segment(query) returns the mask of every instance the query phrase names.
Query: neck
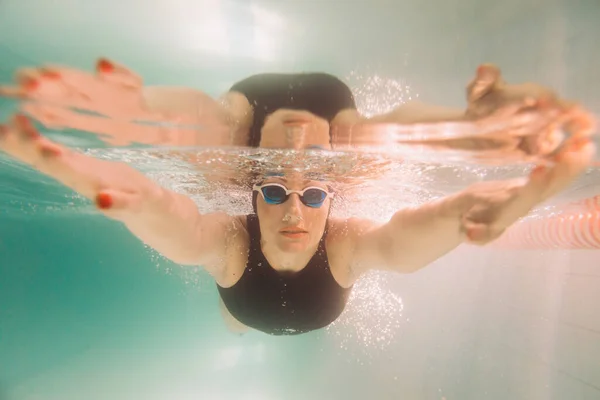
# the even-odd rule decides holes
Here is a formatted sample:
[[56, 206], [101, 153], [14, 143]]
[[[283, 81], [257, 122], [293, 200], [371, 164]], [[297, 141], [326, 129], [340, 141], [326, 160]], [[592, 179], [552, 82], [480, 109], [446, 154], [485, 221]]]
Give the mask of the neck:
[[307, 265], [318, 249], [318, 244], [302, 252], [282, 252], [281, 250], [272, 248], [269, 244], [264, 242], [261, 239], [261, 247], [263, 254], [273, 269], [280, 271], [297, 272], [303, 269]]

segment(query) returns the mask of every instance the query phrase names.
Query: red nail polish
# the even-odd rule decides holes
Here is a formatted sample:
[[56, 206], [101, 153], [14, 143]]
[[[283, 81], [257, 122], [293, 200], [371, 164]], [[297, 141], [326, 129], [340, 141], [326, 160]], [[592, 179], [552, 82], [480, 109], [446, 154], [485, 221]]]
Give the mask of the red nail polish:
[[109, 209], [112, 207], [113, 203], [112, 197], [109, 194], [105, 193], [99, 193], [96, 198], [96, 202], [97, 206], [101, 209]]
[[110, 73], [114, 72], [115, 68], [114, 64], [113, 64], [109, 61], [105, 59], [100, 59], [97, 64], [97, 68], [99, 72], [106, 73]]
[[17, 114], [15, 117], [15, 121], [18, 126], [23, 130], [28, 131], [35, 131], [35, 129], [28, 117], [23, 114]]
[[31, 78], [26, 78], [21, 82], [21, 86], [27, 91], [32, 91], [36, 90], [39, 86], [39, 81], [35, 79]]

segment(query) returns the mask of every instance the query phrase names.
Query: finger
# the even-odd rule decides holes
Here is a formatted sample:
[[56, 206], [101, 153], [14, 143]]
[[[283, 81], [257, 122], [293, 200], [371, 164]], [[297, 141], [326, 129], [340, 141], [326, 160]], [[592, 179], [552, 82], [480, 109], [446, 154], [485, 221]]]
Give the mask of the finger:
[[36, 69], [30, 68], [22, 68], [15, 75], [15, 80], [18, 85], [16, 86], [6, 86], [0, 87], [0, 96], [6, 97], [23, 98], [27, 97], [37, 90], [39, 87], [42, 76]]
[[556, 162], [553, 167], [540, 166], [533, 170], [526, 185], [523, 190], [523, 196], [531, 198], [537, 203], [543, 201], [565, 189], [582, 173], [591, 165], [595, 154], [595, 145], [587, 138], [582, 138], [578, 137], [567, 140], [561, 151], [552, 160]]
[[592, 115], [578, 108], [573, 108], [565, 117], [564, 130], [572, 136], [577, 137], [588, 137], [594, 134], [597, 130], [597, 121]]
[[28, 91], [32, 91], [36, 90], [39, 86], [42, 78], [42, 75], [38, 69], [34, 68], [23, 68], [18, 70], [16, 74], [15, 79], [20, 86], [24, 89]]
[[500, 236], [504, 231], [500, 229], [494, 229], [491, 225], [487, 224], [475, 223], [470, 221], [466, 221], [463, 223], [463, 227], [468, 244], [469, 243], [477, 245], [484, 245], [494, 240]]
[[26, 90], [19, 86], [2, 86], [4, 87], [0, 87], [0, 96], [5, 97], [18, 98], [22, 98], [26, 97], [28, 93], [27, 92]]
[[484, 64], [478, 67], [475, 78], [468, 86], [467, 90], [468, 100], [471, 102], [478, 100], [490, 92], [500, 83], [501, 75], [500, 71], [496, 66], [489, 64]]
[[551, 178], [558, 190], [562, 190], [565, 186], [575, 179], [589, 167], [591, 166], [596, 152], [596, 148], [593, 142], [588, 137], [572, 137], [565, 142], [565, 146], [561, 150], [554, 158], [557, 163], [553, 169]]
[[51, 83], [60, 80], [61, 76], [60, 72], [52, 68], [48, 68], [44, 67], [39, 69], [27, 68], [19, 70], [16, 74], [15, 79], [19, 86], [8, 86], [0, 87], [0, 96], [20, 98], [37, 97], [34, 95], [42, 95], [41, 91], [45, 83]]
[[44, 158], [49, 159], [56, 158], [64, 154], [64, 148], [61, 146], [44, 138], [43, 137], [38, 146], [40, 153]]
[[143, 85], [143, 81], [141, 77], [126, 67], [106, 58], [100, 58], [96, 63], [96, 71], [99, 78], [112, 83], [118, 85], [134, 89], [140, 89]]
[[66, 109], [56, 106], [46, 105], [41, 103], [28, 102], [20, 106], [21, 111], [45, 126], [47, 129], [64, 129], [68, 124], [68, 115], [78, 115]]
[[23, 114], [17, 114], [12, 118], [12, 123], [15, 128], [20, 139], [25, 140], [33, 140], [39, 138], [40, 134], [34, 126], [30, 119]]

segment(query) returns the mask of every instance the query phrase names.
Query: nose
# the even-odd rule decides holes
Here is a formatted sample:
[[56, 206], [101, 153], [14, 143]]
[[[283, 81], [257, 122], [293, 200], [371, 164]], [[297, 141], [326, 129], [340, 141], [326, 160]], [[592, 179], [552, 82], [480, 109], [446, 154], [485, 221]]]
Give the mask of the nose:
[[297, 217], [302, 218], [302, 203], [301, 203], [299, 195], [296, 193], [292, 193], [289, 198], [284, 204], [287, 206], [286, 211], [285, 209], [287, 215], [289, 215], [293, 217]]

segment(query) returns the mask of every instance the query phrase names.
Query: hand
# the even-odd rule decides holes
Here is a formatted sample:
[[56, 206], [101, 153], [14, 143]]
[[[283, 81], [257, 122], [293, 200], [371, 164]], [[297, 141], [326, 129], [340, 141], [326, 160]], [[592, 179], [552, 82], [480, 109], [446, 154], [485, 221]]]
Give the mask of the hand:
[[[143, 87], [142, 79], [128, 68], [106, 59], [100, 59], [96, 64], [95, 73], [89, 73], [72, 68], [56, 66], [22, 69], [16, 73], [16, 86], [0, 86], [0, 96], [21, 99], [20, 111], [34, 119], [50, 129], [74, 129], [104, 135], [103, 140], [111, 145], [124, 145], [135, 143], [170, 146], [216, 146], [229, 144], [229, 128], [217, 103], [209, 96], [197, 90], [172, 87]], [[142, 121], [164, 123], [158, 125], [138, 124]], [[102, 115], [101, 117], [79, 111], [86, 111]], [[210, 131], [211, 135], [206, 135], [204, 131]]]
[[478, 69], [475, 77], [467, 87], [468, 106], [466, 112], [466, 117], [479, 123], [482, 128], [490, 128], [497, 124], [502, 126], [502, 131], [514, 136], [525, 137], [524, 142], [520, 145], [527, 154], [548, 155], [557, 149], [562, 142], [560, 129], [571, 136], [582, 137], [590, 136], [595, 131], [595, 120], [590, 114], [572, 102], [562, 99], [551, 90], [540, 85], [529, 83], [514, 85], [510, 85], [504, 82], [499, 69], [492, 65], [482, 65]]
[[0, 149], [16, 159], [55, 179], [63, 184], [95, 202], [99, 209], [109, 217], [121, 220], [128, 215], [139, 212], [152, 206], [160, 197], [163, 189], [141, 173], [125, 164], [100, 160], [68, 149], [55, 143], [40, 135], [27, 118], [22, 115], [16, 115], [9, 125], [0, 125]]
[[193, 128], [180, 128], [176, 126], [141, 124], [130, 121], [96, 116], [77, 112], [67, 108], [34, 102], [29, 102], [21, 105], [20, 109], [22, 113], [34, 119], [48, 129], [73, 129], [98, 135], [103, 142], [111, 146], [125, 146], [134, 143], [157, 146], [217, 146], [230, 144], [226, 128], [216, 127], [211, 130], [212, 135], [203, 135], [204, 132]]
[[499, 237], [506, 229], [520, 218], [525, 216], [534, 207], [563, 190], [577, 178], [592, 162], [595, 152], [595, 147], [588, 138], [571, 138], [568, 143], [554, 159], [554, 166], [541, 165], [534, 169], [528, 178], [496, 182], [484, 182], [473, 185], [455, 197], [456, 202], [450, 206], [461, 215], [461, 229], [466, 234], [468, 242], [476, 244], [486, 244]]
[[20, 69], [15, 76], [16, 86], [0, 86], [0, 96], [17, 98], [23, 100], [31, 100], [36, 102], [47, 103], [65, 108], [73, 108], [98, 113], [105, 116], [121, 118], [133, 118], [148, 117], [148, 111], [144, 107], [141, 99], [142, 79], [137, 75], [125, 67], [106, 59], [99, 59], [96, 64], [96, 72], [92, 74], [72, 68], [60, 66], [48, 66]]
[[[142, 78], [128, 68], [113, 61], [102, 58], [97, 61], [94, 74], [72, 68], [61, 66], [44, 66], [36, 68], [25, 68], [18, 71], [15, 76], [16, 86], [0, 86], [0, 96], [16, 98], [22, 101], [28, 101], [65, 109], [77, 109], [100, 114], [106, 117], [128, 121], [139, 120], [188, 124], [197, 124], [199, 113], [201, 114], [206, 105], [210, 106], [214, 101], [201, 92], [191, 89], [163, 87], [143, 87]], [[45, 121], [43, 116], [35, 114], [31, 117]]]

